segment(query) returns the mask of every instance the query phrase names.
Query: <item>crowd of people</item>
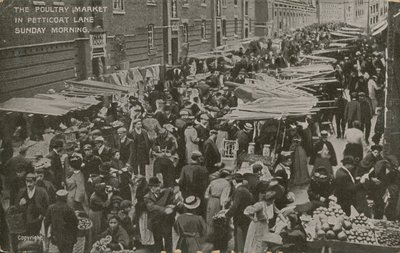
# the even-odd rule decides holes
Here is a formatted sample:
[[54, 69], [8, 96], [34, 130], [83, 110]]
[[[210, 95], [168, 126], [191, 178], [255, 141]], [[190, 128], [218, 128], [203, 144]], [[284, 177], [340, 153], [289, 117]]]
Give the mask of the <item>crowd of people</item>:
[[[352, 206], [366, 215], [393, 220], [398, 218], [400, 174], [398, 160], [392, 155], [382, 157], [381, 137], [383, 132], [383, 98], [385, 78], [385, 59], [370, 40], [361, 42], [357, 51], [345, 56], [339, 56], [334, 66], [338, 83], [333, 90], [330, 86], [321, 88], [321, 98], [335, 100], [335, 109], [323, 110], [318, 114], [286, 119], [269, 119], [259, 122], [256, 133], [253, 121], [225, 121], [218, 119], [238, 105], [238, 99], [230, 88], [224, 86], [224, 80], [242, 83], [255, 72], [264, 72], [297, 63], [300, 51], [312, 40], [329, 42], [329, 32], [322, 30], [311, 34], [304, 31], [283, 38], [282, 51], [275, 54], [271, 47], [261, 56], [257, 44], [245, 51], [234, 52], [242, 58], [231, 70], [223, 70], [221, 65], [209, 66], [212, 74], [203, 81], [193, 82], [188, 79], [188, 64], [172, 70], [166, 81], [159, 81], [154, 85], [148, 80], [138, 86], [136, 92], [124, 100], [104, 101], [84, 117], [67, 117], [55, 125], [47, 156], [39, 153], [33, 160], [26, 157], [29, 147], [22, 146], [16, 155], [7, 151], [7, 136], [2, 137], [2, 157], [3, 197], [8, 196], [10, 207], [6, 213], [3, 209], [0, 230], [2, 247], [17, 252], [27, 247], [21, 239], [44, 234], [46, 242], [43, 251], [56, 247], [59, 252], [103, 252], [136, 249], [152, 252], [171, 251], [175, 248], [188, 252], [219, 250], [224, 253], [230, 248], [229, 241], [233, 239], [235, 252], [263, 252], [267, 249], [278, 249], [284, 252], [304, 252], [306, 247], [306, 235], [299, 218], [300, 211], [281, 211], [295, 201], [295, 195], [291, 190], [293, 186], [309, 184], [308, 193], [310, 202], [305, 204], [305, 210], [309, 212], [332, 201], [337, 201], [349, 216]], [[241, 159], [254, 143], [255, 154], [262, 154], [264, 145], [269, 145], [278, 158], [273, 164], [258, 162], [252, 163], [247, 173], [240, 173]], [[344, 138], [347, 142], [343, 160], [337, 161], [335, 148], [328, 139], [329, 134], [323, 123], [326, 119], [332, 122], [335, 116], [337, 138]], [[224, 140], [237, 140], [236, 163], [230, 167], [224, 162]], [[19, 232], [6, 226], [5, 217], [19, 217], [24, 221]], [[375, 144], [369, 147], [371, 120], [376, 113], [378, 118], [372, 139]], [[86, 231], [77, 229], [85, 217], [92, 223]], [[31, 138], [43, 140], [44, 131], [35, 130]], [[277, 234], [282, 239], [283, 246], [276, 242]], [[351, 98], [349, 102], [345, 91], [349, 91]], [[173, 241], [175, 233], [178, 238], [175, 246]], [[309, 164], [314, 168], [310, 174]], [[320, 138], [316, 143], [312, 137]]]

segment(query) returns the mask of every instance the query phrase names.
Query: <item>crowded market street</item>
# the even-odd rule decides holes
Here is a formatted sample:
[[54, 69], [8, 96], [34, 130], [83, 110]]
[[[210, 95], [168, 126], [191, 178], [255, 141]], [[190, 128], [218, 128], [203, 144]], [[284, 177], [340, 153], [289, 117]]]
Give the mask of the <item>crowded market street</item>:
[[[400, 140], [398, 129], [400, 123], [399, 74], [400, 62], [398, 38], [400, 4], [381, 0], [365, 1], [288, 0], [192, 1], [165, 0], [161, 1], [91, 1], [87, 6], [81, 1], [73, 3], [37, 1], [21, 3], [5, 0], [0, 2], [0, 35], [5, 35], [0, 47], [0, 252], [28, 253], [229, 253], [309, 253], [323, 252], [364, 253], [371, 252], [394, 253], [400, 251]], [[21, 15], [42, 26], [42, 37], [28, 31], [36, 27], [18, 27]], [[62, 18], [68, 26], [59, 27], [69, 32], [47, 33]], [[66, 15], [60, 19], [53, 16], [58, 12]], [[78, 20], [76, 26], [71, 26], [69, 20]], [[15, 10], [15, 21], [8, 11]]]

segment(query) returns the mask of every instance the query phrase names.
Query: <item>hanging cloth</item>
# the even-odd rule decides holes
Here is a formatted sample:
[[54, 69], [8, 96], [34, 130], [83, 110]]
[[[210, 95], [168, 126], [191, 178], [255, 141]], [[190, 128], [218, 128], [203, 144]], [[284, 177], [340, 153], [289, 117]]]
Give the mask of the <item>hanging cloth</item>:
[[118, 71], [117, 75], [120, 79], [122, 86], [128, 87], [126, 86], [128, 86], [127, 79], [128, 72], [127, 70], [123, 70], [119, 72]]
[[118, 85], [122, 86], [121, 82], [118, 76], [117, 77], [117, 73], [112, 73], [111, 75], [112, 79], [112, 83]]
[[132, 78], [134, 83], [136, 83], [140, 81], [143, 81], [144, 78], [142, 77], [144, 76], [141, 72], [140, 70], [139, 72], [139, 68], [135, 67], [136, 68], [131, 68], [129, 71], [130, 77]]
[[153, 65], [152, 67], [153, 73], [153, 78], [156, 80], [160, 80], [160, 66], [158, 63], [157, 65]]

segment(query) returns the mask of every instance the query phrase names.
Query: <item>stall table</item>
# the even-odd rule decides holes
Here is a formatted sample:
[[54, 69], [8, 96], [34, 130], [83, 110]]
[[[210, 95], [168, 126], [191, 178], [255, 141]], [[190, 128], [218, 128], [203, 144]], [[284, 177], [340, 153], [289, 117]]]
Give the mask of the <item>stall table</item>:
[[329, 240], [320, 240], [318, 241], [312, 241], [307, 243], [308, 247], [311, 250], [306, 252], [322, 252], [323, 247], [325, 246], [325, 252], [328, 252], [328, 249], [331, 248], [332, 252], [349, 253], [370, 253], [368, 252], [375, 253], [396, 253], [400, 252], [400, 248], [395, 247], [391, 247], [380, 245], [362, 244], [345, 241]]

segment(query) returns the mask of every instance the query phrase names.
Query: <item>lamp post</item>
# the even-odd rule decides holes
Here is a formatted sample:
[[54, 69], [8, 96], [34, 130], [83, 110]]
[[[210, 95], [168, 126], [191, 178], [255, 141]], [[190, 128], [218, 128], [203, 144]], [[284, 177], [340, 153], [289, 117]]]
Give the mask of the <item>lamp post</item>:
[[369, 35], [370, 31], [370, 0], [368, 0], [367, 16], [367, 32]]

